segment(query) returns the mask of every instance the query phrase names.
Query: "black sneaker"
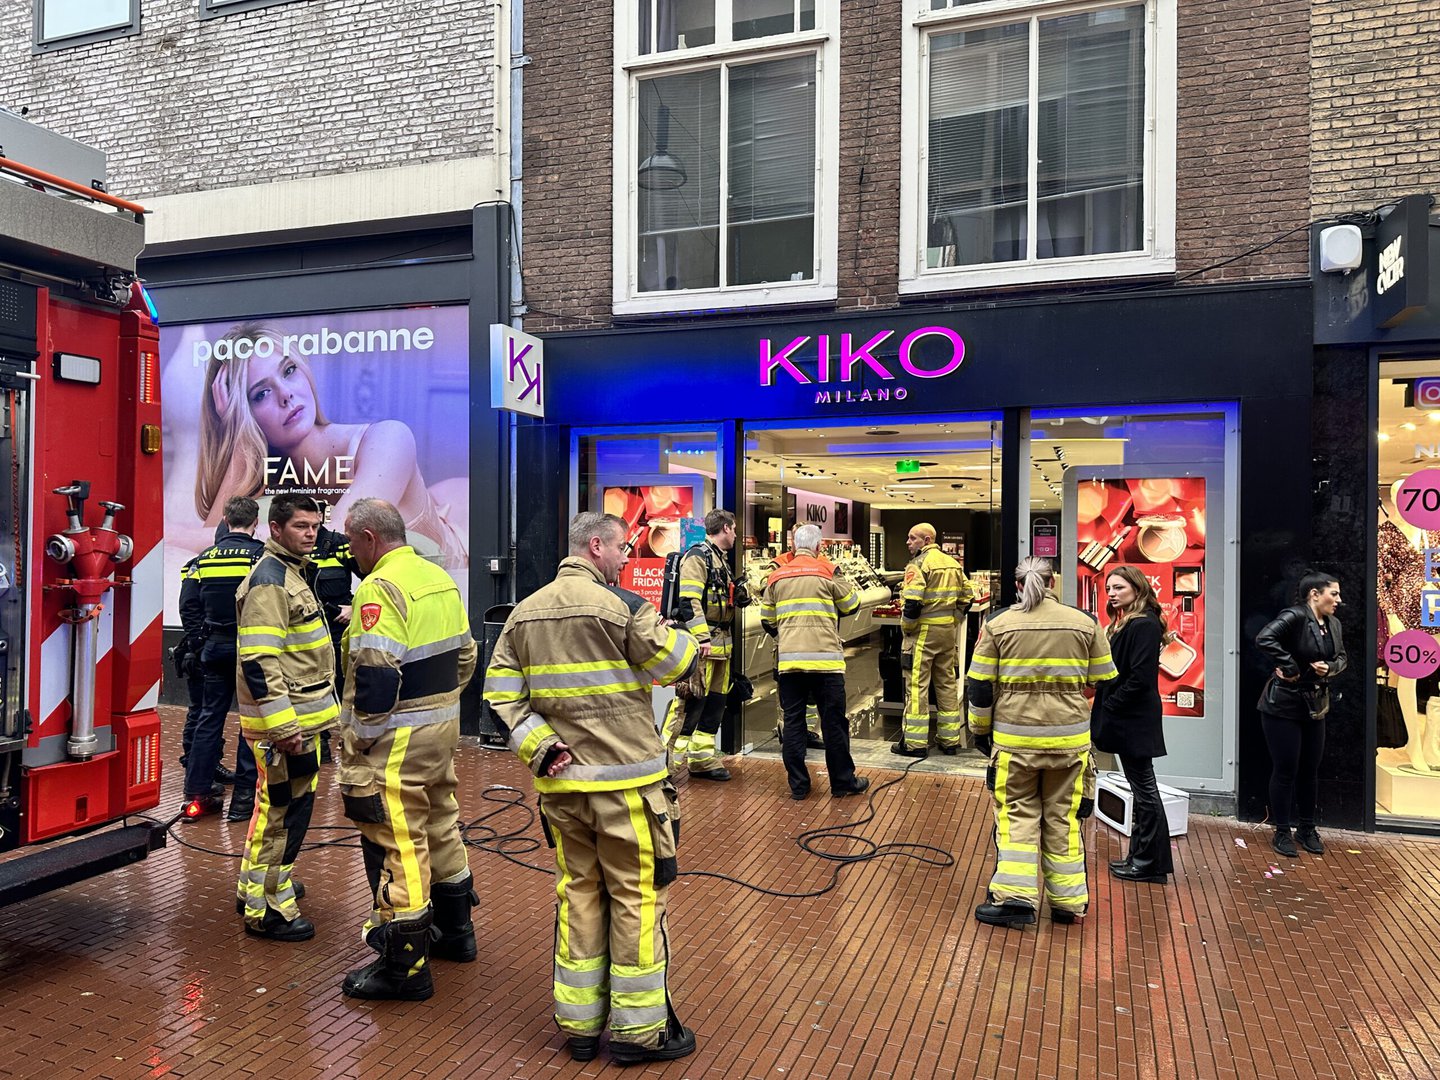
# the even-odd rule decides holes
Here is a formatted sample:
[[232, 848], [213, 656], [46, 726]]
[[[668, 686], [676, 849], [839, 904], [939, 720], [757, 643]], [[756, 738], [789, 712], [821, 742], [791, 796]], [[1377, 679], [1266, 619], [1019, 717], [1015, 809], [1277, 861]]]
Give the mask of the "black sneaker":
[[208, 816], [220, 814], [224, 807], [223, 801], [213, 795], [208, 794], [187, 797], [182, 809], [181, 822], [188, 823], [194, 822]]
[[809, 788], [803, 789], [792, 789], [791, 794], [792, 801], [803, 801], [809, 798], [810, 792]]
[[1003, 926], [1013, 929], [1019, 929], [1036, 922], [1036, 913], [1033, 907], [1021, 901], [1007, 901], [1000, 903], [988, 903], [980, 905], [975, 909], [975, 918], [979, 921], [990, 925]]
[[226, 786], [234, 784], [237, 774], [232, 770], [222, 765], [217, 765], [213, 778], [215, 782]]
[[1301, 826], [1295, 831], [1294, 840], [1308, 852], [1318, 855], [1325, 853], [1325, 847], [1316, 829], [1312, 826]]
[[866, 791], [870, 785], [870, 779], [862, 777], [857, 777], [854, 782], [849, 788], [841, 789], [832, 789], [831, 793], [833, 798], [841, 798], [860, 794]]
[[1290, 858], [1297, 858], [1299, 853], [1289, 827], [1277, 828], [1271, 842], [1272, 848], [1280, 854]]
[[725, 767], [719, 767], [714, 769], [694, 771], [690, 771], [689, 776], [693, 779], [702, 779], [720, 782], [728, 781], [732, 779], [731, 773]]
[[696, 1038], [691, 1029], [681, 1026], [677, 1029], [668, 1028], [657, 1047], [642, 1047], [634, 1043], [610, 1041], [611, 1058], [618, 1064], [633, 1064], [651, 1061], [675, 1060], [690, 1055], [696, 1048]]

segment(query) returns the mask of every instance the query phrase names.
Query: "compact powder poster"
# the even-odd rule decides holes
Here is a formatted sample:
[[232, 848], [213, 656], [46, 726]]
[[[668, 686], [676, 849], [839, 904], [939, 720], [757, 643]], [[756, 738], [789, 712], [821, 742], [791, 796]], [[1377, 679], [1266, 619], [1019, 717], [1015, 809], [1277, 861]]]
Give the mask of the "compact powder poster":
[[1105, 577], [1111, 567], [1131, 564], [1146, 576], [1161, 603], [1170, 631], [1160, 657], [1159, 688], [1165, 716], [1203, 716], [1205, 683], [1206, 493], [1204, 478], [1093, 479], [1079, 482], [1077, 489], [1076, 604], [1107, 625]]
[[447, 569], [465, 593], [468, 587], [469, 507], [469, 434], [468, 308], [450, 306], [315, 315], [161, 327], [161, 367], [165, 459], [166, 625], [178, 625], [179, 570], [184, 563], [214, 542], [226, 500], [238, 495], [253, 497], [262, 504], [258, 538], [267, 538], [266, 510], [269, 498], [284, 492], [309, 493], [325, 505], [331, 528], [341, 529], [347, 507], [360, 496], [382, 497], [396, 504], [405, 518], [408, 538], [417, 551]]

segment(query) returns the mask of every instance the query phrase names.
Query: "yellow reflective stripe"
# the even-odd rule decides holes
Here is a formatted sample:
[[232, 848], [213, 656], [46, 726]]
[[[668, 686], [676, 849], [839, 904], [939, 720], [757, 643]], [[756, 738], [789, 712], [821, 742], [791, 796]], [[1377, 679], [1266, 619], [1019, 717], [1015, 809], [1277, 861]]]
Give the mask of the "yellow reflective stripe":
[[567, 780], [563, 772], [557, 777], [536, 777], [534, 783], [536, 791], [558, 793], [592, 791], [608, 791], [638, 788], [668, 778], [669, 768], [663, 767], [645, 775], [609, 780]]
[[833, 671], [845, 671], [845, 664], [844, 660], [800, 660], [790, 661], [782, 659], [778, 666], [780, 671], [814, 671], [818, 672]]
[[654, 933], [657, 899], [654, 882], [655, 856], [651, 832], [644, 805], [637, 790], [631, 788], [625, 795], [631, 823], [636, 835], [638, 862], [638, 881], [641, 895], [639, 944], [638, 959], [640, 966], [654, 965]]
[[[604, 670], [628, 670], [630, 666], [628, 660], [605, 660], [552, 664], [530, 665], [525, 667], [523, 673], [526, 677], [537, 674], [554, 674], [599, 671]], [[517, 675], [522, 673], [513, 669], [504, 669], [490, 668], [495, 674]]]
[[279, 656], [281, 652], [281, 647], [272, 645], [238, 645], [237, 654], [241, 657], [270, 655]]
[[282, 639], [286, 633], [285, 628], [260, 625], [241, 625], [236, 628], [240, 636], [249, 634], [266, 635]]
[[391, 828], [405, 880], [407, 895], [412, 902], [425, 895], [425, 883], [421, 881], [414, 843], [406, 816], [399, 782], [411, 729], [404, 727], [396, 729], [385, 769], [384, 796]]
[[325, 637], [313, 641], [294, 644], [287, 644], [282, 647], [284, 652], [291, 652], [289, 653], [309, 651], [329, 645], [331, 640], [327, 632]]
[[597, 694], [610, 694], [627, 692], [644, 689], [648, 684], [633, 679], [623, 682], [617, 682], [598, 685], [566, 688], [552, 688], [546, 689], [530, 687], [530, 696], [534, 699], [553, 699], [579, 697]]
[[1088, 747], [1090, 743], [1090, 735], [1088, 731], [1078, 735], [1062, 737], [1045, 737], [1023, 736], [996, 731], [994, 735], [995, 743], [1019, 749], [1076, 749]]
[[546, 723], [541, 723], [522, 741], [518, 754], [528, 765], [540, 743], [548, 738], [556, 736], [556, 732]]
[[553, 838], [555, 855], [558, 870], [556, 889], [558, 906], [557, 919], [557, 957], [569, 959], [569, 932], [570, 910], [568, 887], [571, 877], [566, 860], [562, 838], [560, 830], [551, 828], [550, 833]]

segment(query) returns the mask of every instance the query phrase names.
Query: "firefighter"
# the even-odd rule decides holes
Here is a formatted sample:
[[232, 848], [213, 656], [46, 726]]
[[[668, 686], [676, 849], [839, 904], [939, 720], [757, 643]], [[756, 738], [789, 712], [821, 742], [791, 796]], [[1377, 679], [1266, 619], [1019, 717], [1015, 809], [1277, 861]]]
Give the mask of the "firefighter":
[[666, 722], [667, 734], [677, 726], [677, 713], [683, 709], [683, 727], [675, 743], [676, 759], [686, 760], [690, 777], [718, 781], [730, 781], [731, 775], [719, 755], [716, 738], [724, 716], [730, 679], [735, 586], [728, 564], [728, 554], [736, 541], [735, 516], [727, 510], [713, 509], [705, 515], [706, 540], [686, 551], [679, 569], [680, 620], [698, 644], [702, 665], [701, 674], [702, 692], [686, 699], [676, 698]]
[[[807, 700], [805, 714], [806, 738], [806, 749], [824, 750], [825, 746], [821, 734], [820, 711], [813, 692]], [[789, 533], [791, 549], [771, 558], [777, 568], [791, 563], [795, 556], [794, 543], [794, 527]], [[823, 555], [818, 553], [814, 556], [820, 564], [834, 568], [834, 564]], [[783, 715], [777, 724], [775, 737], [783, 742]], [[778, 688], [779, 673], [778, 662], [773, 675]]]
[[[339, 777], [346, 816], [357, 823], [373, 907], [361, 934], [381, 957], [345, 978], [342, 993], [355, 998], [421, 1000], [433, 995], [429, 956], [470, 963], [477, 954], [470, 909], [477, 900], [460, 830], [454, 757], [460, 733], [460, 695], [474, 674], [477, 652], [458, 587], [446, 571], [416, 554], [407, 542], [404, 519], [391, 503], [364, 497], [351, 505], [344, 531], [364, 579], [353, 599], [359, 618], [351, 620], [341, 646], [347, 674], [341, 725]], [[432, 945], [432, 924], [439, 933]]]
[[[236, 590], [262, 552], [264, 545], [253, 536], [258, 523], [258, 503], [244, 496], [229, 499], [224, 508], [225, 533], [196, 558], [204, 641], [199, 653], [203, 697], [186, 756], [185, 794], [186, 806], [182, 821], [192, 821], [223, 810], [222, 801], [211, 794], [211, 785], [223, 754], [225, 722], [236, 692]], [[227, 819], [247, 820], [253, 807], [256, 767], [249, 747], [242, 738], [237, 750], [235, 788]]]
[[834, 566], [817, 558], [821, 537], [819, 527], [807, 524], [794, 530], [795, 557], [769, 574], [761, 602], [762, 628], [777, 639], [777, 684], [784, 725], [782, 751], [793, 800], [804, 800], [810, 793], [810, 777], [805, 764], [807, 702], [812, 698], [818, 703], [832, 796], [843, 797], [864, 792], [870, 781], [856, 777], [850, 750], [845, 707], [844, 652], [838, 629], [839, 619], [858, 610], [859, 599], [854, 587], [835, 578]]
[[485, 700], [509, 734], [509, 743], [536, 778], [544, 825], [556, 854], [558, 906], [553, 970], [556, 1020], [576, 1061], [594, 1059], [608, 1015], [612, 1058], [622, 1063], [681, 1058], [695, 1050], [695, 1035], [677, 1021], [668, 993], [669, 938], [666, 919], [667, 890], [677, 873], [678, 802], [668, 779], [667, 753], [651, 713], [651, 682], [669, 685], [687, 677], [699, 654], [690, 633], [666, 626], [648, 600], [614, 586], [627, 560], [625, 521], [615, 515], [586, 512], [571, 521], [568, 555], [553, 581], [516, 606], [498, 640], [486, 675]]
[[[318, 532], [316, 545], [311, 557], [317, 569], [314, 592], [321, 605], [337, 658], [341, 656], [341, 641], [351, 617], [353, 593], [352, 580], [358, 570], [345, 534], [331, 529], [322, 524]], [[326, 730], [321, 736], [321, 764], [328, 764], [332, 761], [331, 732]], [[337, 663], [335, 692], [337, 701], [344, 701], [344, 664]]]
[[902, 592], [902, 664], [907, 676], [902, 738], [892, 748], [892, 753], [920, 759], [928, 756], [930, 688], [934, 686], [937, 709], [937, 744], [943, 753], [953, 755], [959, 750], [962, 734], [958, 671], [959, 666], [957, 625], [973, 601], [973, 590], [959, 562], [939, 549], [935, 542], [935, 528], [927, 523], [916, 524], [908, 533], [906, 543], [912, 557], [906, 569]]
[[1087, 815], [1086, 773], [1090, 756], [1089, 706], [1083, 688], [1117, 677], [1105, 634], [1091, 616], [1059, 603], [1053, 591], [1053, 569], [1047, 559], [1025, 558], [1015, 571], [1020, 602], [992, 616], [984, 625], [968, 670], [968, 722], [978, 747], [991, 758], [998, 858], [985, 903], [976, 907], [975, 918], [984, 923], [1018, 928], [1035, 922], [1038, 905], [1037, 871], [1042, 876], [1053, 922], [1072, 923], [1088, 909], [1088, 893], [1081, 819]]
[[313, 550], [322, 512], [317, 502], [308, 495], [283, 494], [272, 499], [268, 516], [270, 535], [262, 556], [238, 589], [238, 693], [243, 736], [253, 743], [259, 768], [256, 806], [243, 850], [237, 890], [249, 935], [296, 942], [314, 937], [314, 925], [300, 914], [291, 871], [309, 825], [318, 778], [318, 734], [335, 723], [340, 710], [334, 696], [334, 653], [328, 629], [311, 586], [315, 570], [307, 555]]

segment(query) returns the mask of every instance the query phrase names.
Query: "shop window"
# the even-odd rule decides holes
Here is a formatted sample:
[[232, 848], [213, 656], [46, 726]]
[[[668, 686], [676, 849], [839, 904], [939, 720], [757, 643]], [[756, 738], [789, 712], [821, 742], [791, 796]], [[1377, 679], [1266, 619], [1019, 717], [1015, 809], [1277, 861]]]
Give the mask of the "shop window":
[[617, 41], [635, 43], [617, 69], [617, 113], [628, 130], [616, 134], [615, 235], [630, 238], [615, 245], [615, 311], [627, 313], [828, 299], [835, 297], [834, 233], [837, 75], [835, 30], [839, 5], [832, 0], [634, 0], [617, 8]]
[[138, 35], [140, 28], [140, 0], [36, 0], [34, 8], [34, 46], [36, 52], [46, 52], [120, 37]]
[[199, 0], [200, 5], [199, 13], [202, 20], [293, 2], [293, 0]]
[[983, 24], [958, 0], [933, 0], [906, 39], [907, 70], [916, 73], [906, 86], [903, 192], [902, 290], [913, 292], [1020, 281], [1087, 278], [1174, 270], [1174, 0], [1100, 5], [1079, 11], [1019, 0], [997, 6], [988, 3]]

